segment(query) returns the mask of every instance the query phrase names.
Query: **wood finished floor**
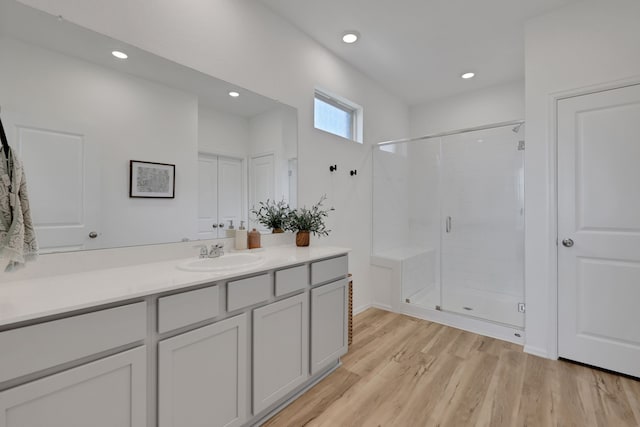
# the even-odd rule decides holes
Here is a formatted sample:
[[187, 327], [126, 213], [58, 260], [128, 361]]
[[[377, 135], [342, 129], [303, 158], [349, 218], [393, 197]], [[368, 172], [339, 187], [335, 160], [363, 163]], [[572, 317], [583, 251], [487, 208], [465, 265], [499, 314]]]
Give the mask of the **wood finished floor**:
[[265, 424], [270, 427], [292, 426], [321, 426], [325, 427], [352, 426], [442, 426], [446, 427], [473, 426], [598, 426], [609, 427], [640, 426], [640, 381], [561, 361], [553, 361], [525, 354], [520, 346], [433, 323], [376, 309], [369, 309], [354, 318], [354, 341], [348, 354], [343, 357], [343, 366], [306, 393]]

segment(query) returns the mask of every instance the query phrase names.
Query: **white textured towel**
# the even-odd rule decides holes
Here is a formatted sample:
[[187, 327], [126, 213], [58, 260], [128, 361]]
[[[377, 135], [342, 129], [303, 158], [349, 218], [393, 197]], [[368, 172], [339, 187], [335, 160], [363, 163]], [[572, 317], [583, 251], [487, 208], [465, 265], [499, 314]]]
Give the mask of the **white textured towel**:
[[6, 271], [10, 271], [25, 264], [25, 262], [34, 259], [38, 252], [38, 247], [31, 217], [24, 170], [19, 159], [15, 157], [13, 150], [9, 150], [8, 158], [0, 146], [0, 258], [8, 261]]

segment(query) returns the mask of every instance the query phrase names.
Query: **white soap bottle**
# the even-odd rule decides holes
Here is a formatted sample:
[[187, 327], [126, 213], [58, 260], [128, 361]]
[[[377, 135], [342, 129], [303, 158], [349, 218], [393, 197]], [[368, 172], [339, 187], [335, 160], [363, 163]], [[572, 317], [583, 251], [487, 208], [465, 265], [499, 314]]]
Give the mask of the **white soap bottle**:
[[226, 238], [235, 238], [235, 234], [236, 232], [235, 228], [233, 224], [233, 220], [229, 220], [230, 224], [226, 231], [225, 236], [226, 234]]
[[241, 221], [241, 223], [240, 227], [236, 230], [235, 237], [235, 249], [238, 250], [242, 250], [247, 249], [248, 245], [247, 229], [244, 226], [244, 221]]

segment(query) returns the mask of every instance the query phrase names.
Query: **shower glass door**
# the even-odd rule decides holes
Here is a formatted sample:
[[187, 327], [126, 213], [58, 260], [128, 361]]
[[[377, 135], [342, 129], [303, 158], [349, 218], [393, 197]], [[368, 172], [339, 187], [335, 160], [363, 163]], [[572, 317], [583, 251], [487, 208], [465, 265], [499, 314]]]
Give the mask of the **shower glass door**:
[[439, 306], [441, 296], [439, 271], [440, 257], [440, 168], [441, 146], [440, 138], [432, 138], [421, 142], [412, 144], [407, 147], [407, 156], [409, 160], [406, 171], [408, 177], [407, 186], [409, 193], [407, 208], [408, 216], [408, 250], [403, 255], [402, 267], [403, 293], [403, 301], [425, 308], [434, 309]]
[[518, 127], [508, 126], [448, 136], [442, 139], [441, 178], [441, 292], [442, 310], [460, 313], [518, 327], [524, 326], [524, 314], [520, 312], [518, 304], [523, 302], [524, 286], [524, 152], [523, 131]]

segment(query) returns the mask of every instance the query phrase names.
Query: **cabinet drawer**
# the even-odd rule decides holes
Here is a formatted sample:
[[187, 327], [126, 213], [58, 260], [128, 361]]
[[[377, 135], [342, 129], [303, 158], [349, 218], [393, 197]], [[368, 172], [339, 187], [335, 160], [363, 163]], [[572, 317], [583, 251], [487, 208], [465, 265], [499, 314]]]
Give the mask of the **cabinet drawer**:
[[272, 293], [271, 278], [269, 274], [262, 275], [236, 281], [228, 282], [227, 289], [227, 311], [233, 311], [266, 301], [270, 298]]
[[295, 267], [277, 271], [275, 273], [275, 295], [280, 296], [299, 290], [306, 288], [309, 282], [308, 268], [305, 264], [301, 266]]
[[219, 312], [219, 289], [217, 285], [205, 288], [181, 293], [164, 297], [158, 298], [158, 330], [160, 334], [169, 331], [218, 316]]
[[315, 285], [336, 279], [340, 279], [348, 274], [348, 257], [346, 255], [322, 261], [312, 263], [311, 268], [311, 284]]
[[0, 382], [4, 381], [88, 356], [144, 339], [146, 335], [146, 302], [142, 302], [124, 306], [66, 318], [11, 330], [0, 333]]

